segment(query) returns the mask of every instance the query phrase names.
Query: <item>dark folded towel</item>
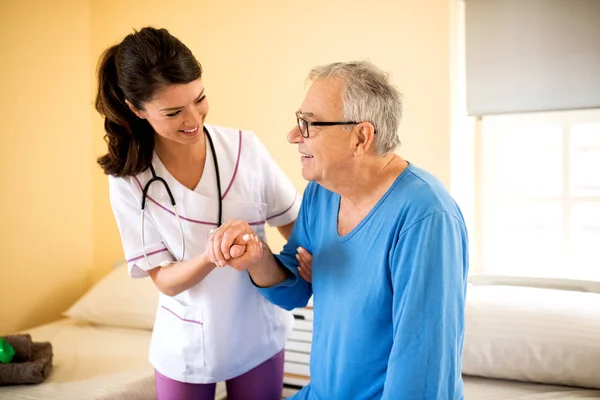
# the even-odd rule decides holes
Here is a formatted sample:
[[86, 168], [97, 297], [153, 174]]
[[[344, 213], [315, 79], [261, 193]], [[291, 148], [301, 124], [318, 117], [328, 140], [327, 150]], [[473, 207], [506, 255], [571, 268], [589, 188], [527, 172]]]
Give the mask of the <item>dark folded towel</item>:
[[2, 338], [14, 348], [15, 352], [12, 362], [17, 362], [30, 361], [32, 358], [32, 340], [30, 334], [18, 334], [14, 335], [4, 336]]
[[0, 364], [0, 385], [31, 384], [39, 383], [43, 382], [50, 372], [52, 368], [52, 360], [53, 356], [52, 347], [49, 342], [33, 342], [31, 346], [31, 361], [19, 362], [14, 362], [7, 364]]

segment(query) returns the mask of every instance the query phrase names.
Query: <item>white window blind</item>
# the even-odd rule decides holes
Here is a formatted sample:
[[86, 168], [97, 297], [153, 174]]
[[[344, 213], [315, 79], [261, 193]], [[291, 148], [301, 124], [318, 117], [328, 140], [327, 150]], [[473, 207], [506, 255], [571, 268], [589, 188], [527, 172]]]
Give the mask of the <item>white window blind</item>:
[[600, 107], [600, 0], [465, 0], [465, 34], [467, 105], [469, 115], [482, 115], [594, 108]]

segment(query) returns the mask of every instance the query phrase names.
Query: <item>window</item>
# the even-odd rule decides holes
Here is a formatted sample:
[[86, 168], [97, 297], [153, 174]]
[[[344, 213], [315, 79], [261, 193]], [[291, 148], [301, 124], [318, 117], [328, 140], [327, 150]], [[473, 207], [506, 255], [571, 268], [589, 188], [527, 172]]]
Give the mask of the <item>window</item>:
[[589, 110], [481, 117], [477, 128], [476, 183], [476, 229], [479, 272], [493, 274], [595, 280], [600, 281], [600, 110]]

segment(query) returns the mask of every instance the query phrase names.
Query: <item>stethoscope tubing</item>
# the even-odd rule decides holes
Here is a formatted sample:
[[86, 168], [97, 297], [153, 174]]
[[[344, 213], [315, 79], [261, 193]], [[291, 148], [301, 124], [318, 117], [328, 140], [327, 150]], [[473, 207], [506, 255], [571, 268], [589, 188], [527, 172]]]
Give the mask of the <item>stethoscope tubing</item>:
[[[170, 202], [177, 220], [180, 234], [180, 240], [182, 244], [182, 249], [181, 254], [177, 262], [183, 261], [185, 254], [185, 240], [180, 216], [179, 215], [175, 199], [166, 181], [157, 175], [151, 163], [149, 167], [153, 177], [147, 182], [142, 191], [141, 212], [141, 233], [142, 249], [145, 260], [148, 266], [150, 266], [147, 255], [145, 243], [145, 223], [145, 211], [147, 196], [147, 194], [151, 185], [156, 182], [160, 182], [165, 188], [169, 197]], [[223, 204], [222, 193], [220, 178], [220, 173], [216, 153], [212, 139], [207, 129], [204, 127], [204, 132], [208, 140], [213, 158], [217, 183], [218, 197], [218, 218], [217, 227], [221, 226], [222, 222], [222, 208]]]

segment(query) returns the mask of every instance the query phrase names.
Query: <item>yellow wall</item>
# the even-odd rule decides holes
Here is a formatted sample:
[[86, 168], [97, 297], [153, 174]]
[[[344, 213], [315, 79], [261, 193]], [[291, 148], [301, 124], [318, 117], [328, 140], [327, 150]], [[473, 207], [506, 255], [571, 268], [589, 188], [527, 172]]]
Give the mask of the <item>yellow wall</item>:
[[[108, 1], [92, 1], [92, 57], [94, 62], [104, 48], [119, 40], [133, 29], [149, 25], [166, 28], [188, 45], [205, 68], [204, 81], [211, 107], [208, 122], [216, 124], [254, 130], [266, 145], [275, 159], [300, 190], [306, 185], [301, 176], [297, 148], [286, 143], [285, 135], [295, 122], [294, 112], [303, 100], [305, 76], [313, 65], [341, 60], [368, 59], [390, 72], [393, 80], [405, 95], [405, 117], [401, 126], [402, 146], [399, 152], [411, 161], [429, 170], [449, 185], [450, 151], [450, 0], [379, 0], [368, 2], [361, 0], [306, 0], [300, 3], [283, 0], [265, 0], [259, 1], [231, 0], [212, 2], [172, 0], [167, 8], [164, 2]], [[111, 238], [100, 244], [96, 239], [95, 254], [96, 265], [105, 265], [121, 253], [110, 208], [106, 200], [107, 182], [97, 169], [93, 181], [95, 235]], [[100, 155], [106, 146], [98, 139], [102, 134], [101, 124], [94, 123], [94, 155]], [[283, 242], [271, 229], [269, 237], [273, 248], [279, 249]]]
[[[0, 0], [0, 48], [3, 59], [0, 72], [0, 132], [5, 140], [0, 150], [2, 201], [2, 253], [5, 258], [0, 268], [2, 282], [12, 282], [8, 290], [0, 289], [0, 331], [20, 329], [55, 318], [93, 282], [100, 278], [123, 253], [109, 202], [107, 180], [94, 160], [105, 152], [102, 121], [93, 110], [94, 83], [93, 76], [98, 57], [105, 48], [122, 39], [131, 29], [151, 25], [168, 29], [190, 47], [205, 68], [204, 80], [211, 107], [209, 123], [254, 130], [301, 192], [306, 183], [301, 178], [297, 149], [286, 142], [285, 135], [295, 122], [294, 113], [303, 99], [305, 75], [312, 66], [339, 60], [368, 59], [388, 71], [405, 96], [405, 117], [401, 126], [402, 146], [398, 152], [418, 165], [428, 169], [449, 185], [450, 151], [450, 44], [451, 0], [360, 0], [306, 0], [302, 3], [278, 0], [204, 2], [196, 0], [149, 1], [117, 0], [62, 1]], [[272, 229], [269, 234], [273, 249], [278, 250], [283, 243]]]
[[91, 152], [90, 67], [89, 55], [90, 51], [89, 4], [85, 2], [66, 1], [2, 0], [0, 4], [0, 150], [0, 253], [2, 257], [0, 270], [0, 334], [24, 328], [54, 319], [81, 294], [87, 285], [92, 263], [92, 204], [90, 156]]

